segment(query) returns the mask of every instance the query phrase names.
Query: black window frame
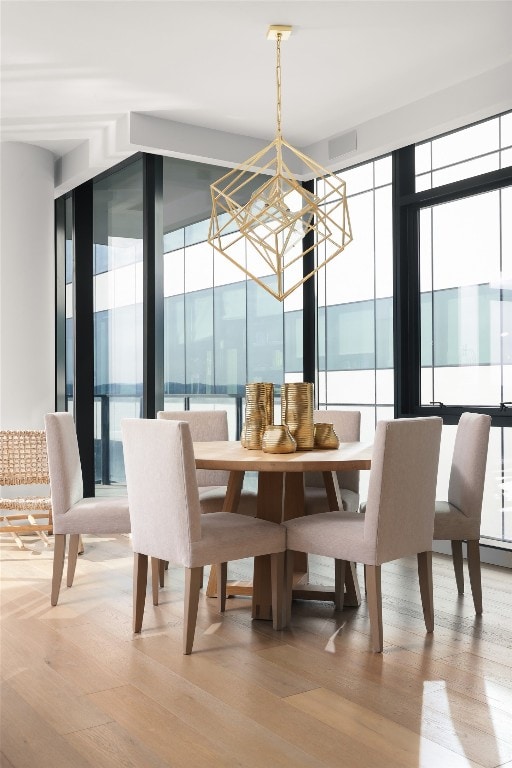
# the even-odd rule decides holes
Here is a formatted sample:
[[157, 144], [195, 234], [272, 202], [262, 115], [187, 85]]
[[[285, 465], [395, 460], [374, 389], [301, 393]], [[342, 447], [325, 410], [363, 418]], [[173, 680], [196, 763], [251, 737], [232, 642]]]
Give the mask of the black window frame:
[[505, 188], [512, 185], [512, 166], [418, 192], [415, 191], [415, 166], [414, 162], [415, 144], [393, 152], [393, 239], [394, 261], [394, 342], [395, 370], [395, 418], [427, 416], [441, 416], [445, 424], [456, 425], [464, 411], [491, 415], [493, 427], [512, 426], [512, 405], [503, 403], [494, 406], [460, 403], [447, 405], [440, 403], [429, 405], [421, 404], [420, 392], [421, 356], [419, 246], [419, 214], [422, 209]]

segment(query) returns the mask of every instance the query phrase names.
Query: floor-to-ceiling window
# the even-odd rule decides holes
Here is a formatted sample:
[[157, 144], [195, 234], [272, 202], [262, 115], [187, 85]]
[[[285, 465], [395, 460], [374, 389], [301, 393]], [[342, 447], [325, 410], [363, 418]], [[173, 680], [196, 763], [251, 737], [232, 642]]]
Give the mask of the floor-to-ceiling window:
[[[392, 178], [391, 157], [387, 156], [339, 173], [346, 185], [353, 240], [346, 249], [318, 272], [318, 401], [320, 407], [361, 411], [361, 439], [371, 441], [377, 420], [394, 416], [393, 377], [393, 284], [391, 182]], [[365, 497], [368, 478], [366, 473], [361, 474], [361, 496]], [[320, 262], [329, 256], [329, 245], [324, 245], [317, 257]]]
[[74, 273], [72, 200], [70, 195], [65, 201], [65, 323], [65, 402], [67, 411], [73, 412], [74, 368]]
[[[245, 384], [249, 381], [273, 381], [278, 394], [281, 383], [290, 378], [302, 379], [302, 289], [280, 303], [254, 281], [247, 279], [245, 273], [213, 248], [207, 241], [211, 205], [210, 184], [226, 172], [225, 168], [164, 157], [163, 194], [164, 305], [165, 325], [164, 348], [164, 385], [165, 407], [169, 409], [219, 407], [228, 410], [231, 437], [235, 437], [242, 418]], [[250, 264], [251, 271], [264, 282], [275, 283], [276, 278], [259, 264]], [[237, 242], [237, 258], [245, 267], [247, 258], [244, 241]], [[229, 229], [223, 237], [226, 242], [238, 234]], [[284, 362], [288, 339], [290, 352]]]
[[95, 438], [95, 471], [97, 484], [124, 483], [120, 421], [123, 417], [140, 415], [142, 390], [142, 254], [143, 232], [142, 197], [142, 162], [140, 158], [126, 167], [95, 182], [93, 188], [93, 233], [94, 237], [93, 268]]
[[[349, 210], [354, 240], [345, 250], [318, 272], [318, 374], [320, 407], [356, 409], [362, 413], [362, 439], [371, 439], [377, 419], [393, 417], [393, 290], [391, 176], [391, 157], [385, 157], [342, 172], [340, 176], [346, 181]], [[324, 246], [319, 261], [329, 256]]]
[[[423, 205], [418, 212], [421, 332], [421, 362], [420, 405], [479, 407], [500, 408], [500, 404], [512, 401], [512, 186], [460, 197], [455, 193], [452, 199], [431, 205]], [[512, 114], [508, 114], [416, 146], [416, 191], [429, 190], [512, 165]], [[512, 459], [508, 430], [493, 426], [490, 438], [481, 533], [489, 538], [512, 540], [512, 495], [509, 477], [512, 473]], [[456, 427], [448, 425], [444, 428], [439, 480], [442, 487], [447, 485]]]

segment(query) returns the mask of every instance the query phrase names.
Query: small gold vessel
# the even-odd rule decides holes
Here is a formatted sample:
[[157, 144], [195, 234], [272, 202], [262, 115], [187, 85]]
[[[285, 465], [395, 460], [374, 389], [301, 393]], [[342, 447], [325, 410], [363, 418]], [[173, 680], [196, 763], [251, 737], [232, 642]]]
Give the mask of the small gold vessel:
[[290, 431], [286, 425], [268, 425], [263, 433], [262, 442], [262, 449], [264, 452], [277, 454], [292, 453], [296, 451], [297, 444]]
[[332, 423], [314, 423], [314, 444], [315, 448], [324, 449], [338, 449], [340, 442], [338, 436], [337, 436]]

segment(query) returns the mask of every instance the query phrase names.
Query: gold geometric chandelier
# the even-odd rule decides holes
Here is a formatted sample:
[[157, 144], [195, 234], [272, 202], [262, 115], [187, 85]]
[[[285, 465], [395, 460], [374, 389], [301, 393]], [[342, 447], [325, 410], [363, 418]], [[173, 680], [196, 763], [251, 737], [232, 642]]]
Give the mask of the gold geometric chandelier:
[[[340, 253], [353, 240], [346, 198], [346, 186], [344, 182], [288, 143], [281, 135], [281, 40], [289, 38], [291, 26], [274, 25], [269, 28], [267, 39], [276, 40], [277, 126], [275, 139], [262, 150], [233, 169], [211, 185], [212, 209], [208, 238], [211, 245], [273, 296], [281, 301]], [[324, 243], [324, 258], [308, 274], [297, 279], [296, 271], [289, 268]], [[296, 158], [306, 167], [305, 173], [317, 179], [317, 194], [307, 191], [290, 170], [290, 162]], [[276, 276], [275, 286], [268, 284], [259, 275], [270, 273]], [[267, 179], [254, 190], [255, 183], [261, 179], [261, 174], [270, 174]], [[305, 245], [304, 237], [312, 232]], [[296, 276], [289, 281], [289, 277], [294, 271]], [[317, 249], [317, 260], [321, 255]], [[239, 246], [245, 242], [245, 249]]]

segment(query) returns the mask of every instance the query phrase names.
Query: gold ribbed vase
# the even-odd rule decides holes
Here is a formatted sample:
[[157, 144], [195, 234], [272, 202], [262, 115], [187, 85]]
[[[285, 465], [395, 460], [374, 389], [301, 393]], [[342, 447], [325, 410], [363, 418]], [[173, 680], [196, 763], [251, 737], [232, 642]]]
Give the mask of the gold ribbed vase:
[[297, 450], [308, 450], [314, 447], [313, 400], [314, 384], [306, 382], [284, 384], [281, 388], [281, 422], [287, 425], [297, 444]]
[[242, 429], [241, 442], [242, 446], [249, 449], [261, 449], [263, 434], [268, 425], [273, 424], [274, 416], [274, 388], [272, 383], [264, 382], [247, 383], [245, 388], [246, 396], [246, 403], [245, 422]]
[[326, 449], [337, 449], [339, 446], [339, 439], [334, 429], [334, 425], [331, 423], [316, 423], [314, 426], [314, 444], [315, 448]]
[[286, 425], [268, 425], [263, 433], [262, 442], [262, 450], [265, 452], [278, 454], [291, 453], [296, 451], [296, 442]]

